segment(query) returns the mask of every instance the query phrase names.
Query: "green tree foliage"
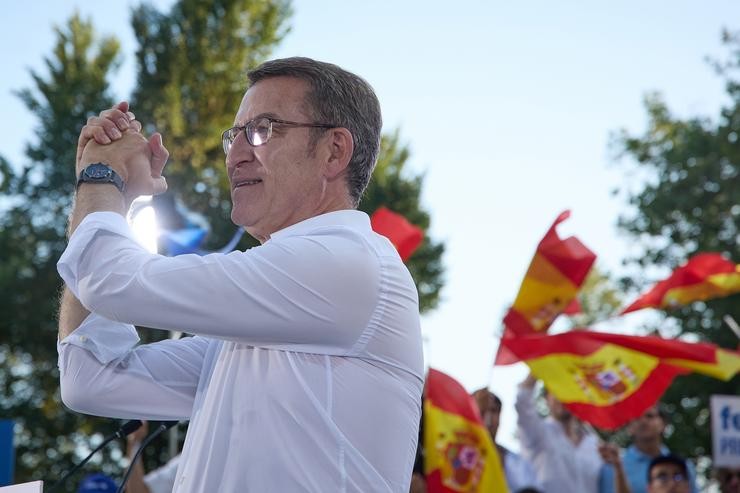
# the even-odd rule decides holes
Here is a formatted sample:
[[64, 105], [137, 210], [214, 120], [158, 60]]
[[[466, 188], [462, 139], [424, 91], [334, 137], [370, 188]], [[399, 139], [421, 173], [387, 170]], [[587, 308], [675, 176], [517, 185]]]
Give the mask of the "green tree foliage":
[[[627, 182], [620, 190], [629, 198], [630, 210], [620, 218], [619, 226], [643, 248], [641, 254], [625, 262], [636, 270], [626, 285], [644, 289], [656, 281], [656, 266], [663, 275], [685, 262], [688, 257], [699, 252], [719, 252], [740, 263], [740, 243], [738, 239], [740, 220], [740, 144], [740, 80], [736, 71], [740, 65], [740, 39], [727, 33], [724, 38], [731, 52], [729, 62], [717, 65], [720, 75], [725, 79], [728, 101], [716, 119], [701, 117], [683, 119], [673, 116], [659, 95], [651, 93], [645, 102], [649, 123], [646, 131], [640, 136], [621, 131], [614, 141], [624, 164], [631, 167], [637, 182]], [[709, 419], [709, 396], [713, 394], [737, 394], [740, 387], [740, 376], [726, 382], [697, 375], [678, 378], [662, 398], [673, 420], [667, 445], [673, 450], [691, 458], [711, 454]], [[667, 312], [665, 320], [658, 326], [647, 328], [667, 337], [683, 336], [693, 340], [709, 341], [725, 348], [737, 348], [738, 340], [722, 321], [724, 314], [740, 320], [740, 296], [735, 296], [695, 303]]]
[[52, 56], [45, 59], [46, 76], [32, 71], [35, 88], [21, 91], [18, 96], [39, 120], [25, 152], [30, 162], [21, 167], [12, 167], [5, 161], [1, 168], [4, 208], [0, 216], [0, 294], [0, 334], [0, 406], [3, 416], [15, 419], [18, 425], [16, 437], [16, 481], [56, 477], [71, 460], [84, 435], [106, 427], [95, 420], [83, 419], [62, 407], [59, 395], [56, 348], [56, 314], [60, 284], [55, 265], [65, 245], [66, 220], [74, 188], [73, 167], [77, 137], [91, 109], [109, 107], [114, 103], [108, 92], [107, 75], [119, 64], [119, 43], [113, 38], [96, 39], [91, 23], [74, 15], [66, 26], [55, 29], [56, 41]]
[[[221, 247], [236, 229], [230, 219], [231, 203], [220, 136], [222, 131], [232, 126], [234, 116], [246, 89], [246, 72], [265, 59], [287, 31], [285, 21], [291, 12], [286, 0], [182, 0], [174, 5], [169, 13], [165, 14], [146, 4], [134, 9], [132, 22], [136, 37], [140, 43], [136, 56], [138, 67], [138, 83], [132, 98], [133, 110], [149, 131], [156, 130], [163, 134], [170, 156], [166, 172], [170, 187], [188, 208], [205, 216], [212, 229], [208, 239], [210, 247]], [[255, 245], [254, 241], [246, 236], [242, 247]]]
[[[211, 228], [207, 247], [215, 248], [225, 244], [236, 229], [230, 219], [231, 203], [220, 137], [222, 131], [233, 124], [233, 118], [246, 88], [246, 73], [269, 55], [271, 47], [281, 39], [287, 30], [282, 27], [289, 10], [287, 3], [273, 1], [221, 0], [206, 8], [199, 0], [184, 0], [175, 5], [166, 15], [147, 5], [134, 10], [133, 21], [135, 33], [141, 44], [137, 54], [139, 69], [138, 85], [133, 96], [133, 110], [148, 129], [160, 131], [171, 154], [166, 172], [172, 193], [189, 209], [205, 216]], [[386, 205], [426, 231], [429, 225], [429, 216], [419, 205], [422, 177], [407, 177], [404, 168], [410, 152], [399, 143], [398, 134], [383, 137], [379, 160], [372, 182], [359, 207], [370, 214], [381, 205]], [[436, 307], [443, 280], [441, 258], [444, 246], [427, 238], [408, 263], [418, 287], [422, 311]], [[257, 242], [246, 235], [239, 246], [246, 249]]]
[[[57, 29], [57, 45], [46, 63], [47, 75], [32, 73], [35, 86], [18, 94], [39, 122], [26, 150], [28, 165], [16, 168], [0, 157], [0, 191], [3, 200], [0, 212], [0, 334], [0, 408], [3, 417], [15, 418], [17, 453], [16, 481], [56, 477], [85, 454], [88, 442], [94, 446], [117, 427], [118, 421], [82, 417], [64, 408], [59, 397], [56, 345], [56, 313], [60, 283], [55, 265], [66, 244], [65, 229], [74, 189], [73, 165], [78, 132], [88, 117], [115, 104], [106, 79], [120, 63], [119, 44], [114, 38], [97, 39], [91, 23], [74, 16], [63, 29]], [[287, 31], [284, 25], [291, 12], [287, 0], [180, 0], [166, 15], [145, 4], [132, 10], [132, 24], [137, 38], [138, 82], [133, 92], [132, 107], [147, 132], [161, 131], [172, 156], [167, 171], [171, 190], [191, 209], [204, 215], [211, 225], [210, 246], [222, 246], [236, 229], [230, 221], [230, 202], [220, 141], [220, 131], [230, 126], [246, 86], [245, 72], [265, 59]], [[396, 134], [384, 137], [378, 167], [361, 207], [369, 213], [384, 204], [426, 230], [430, 216], [418, 204], [423, 178], [410, 175], [404, 167], [410, 154]], [[437, 305], [442, 284], [442, 245], [427, 238], [408, 263], [418, 285], [422, 311]], [[121, 444], [111, 446], [93, 462], [92, 467], [120, 476]], [[166, 455], [163, 441], [150, 446], [145, 455], [147, 469], [160, 464]], [[146, 341], [161, 338], [162, 334], [147, 330], [140, 333]], [[239, 247], [251, 246], [255, 242], [245, 239]]]
[[[360, 209], [370, 214], [383, 205], [402, 215], [410, 222], [428, 232], [430, 219], [428, 213], [421, 208], [420, 199], [423, 176], [405, 177], [409, 173], [404, 168], [410, 154], [408, 147], [401, 144], [398, 132], [383, 136], [378, 162], [371, 181], [360, 203]], [[423, 312], [436, 307], [443, 282], [443, 267], [441, 258], [444, 251], [444, 245], [434, 241], [426, 234], [421, 245], [407, 261], [407, 265], [416, 283], [419, 294], [420, 310]]]
[[595, 324], [606, 320], [614, 316], [623, 305], [623, 301], [620, 288], [608, 272], [601, 270], [596, 266], [591, 269], [580, 290], [577, 297], [581, 307], [581, 313], [575, 315], [570, 318], [571, 329], [576, 328], [590, 328]]

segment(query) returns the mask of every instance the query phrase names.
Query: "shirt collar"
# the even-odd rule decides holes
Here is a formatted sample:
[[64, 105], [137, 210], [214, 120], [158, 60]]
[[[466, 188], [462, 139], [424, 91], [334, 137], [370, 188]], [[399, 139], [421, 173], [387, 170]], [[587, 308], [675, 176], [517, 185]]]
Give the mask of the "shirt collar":
[[[626, 454], [633, 456], [631, 457], [637, 461], [641, 461], [650, 462], [654, 457], [649, 456], [641, 451], [633, 444], [628, 447]], [[668, 455], [670, 452], [668, 448], [663, 444], [660, 448], [661, 455]]]
[[303, 235], [315, 230], [327, 227], [348, 227], [352, 229], [367, 230], [371, 229], [369, 216], [365, 213], [361, 211], [348, 209], [331, 212], [312, 217], [302, 221], [286, 227], [271, 234], [271, 239]]

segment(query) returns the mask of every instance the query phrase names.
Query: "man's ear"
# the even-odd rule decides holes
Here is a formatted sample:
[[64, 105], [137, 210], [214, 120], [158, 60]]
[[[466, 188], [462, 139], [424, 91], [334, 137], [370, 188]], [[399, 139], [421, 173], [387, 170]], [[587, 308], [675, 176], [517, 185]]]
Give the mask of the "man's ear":
[[334, 128], [328, 130], [328, 139], [327, 144], [329, 148], [328, 158], [326, 164], [326, 178], [330, 180], [335, 178], [341, 174], [347, 167], [352, 157], [354, 149], [354, 143], [352, 133], [347, 129], [342, 127]]

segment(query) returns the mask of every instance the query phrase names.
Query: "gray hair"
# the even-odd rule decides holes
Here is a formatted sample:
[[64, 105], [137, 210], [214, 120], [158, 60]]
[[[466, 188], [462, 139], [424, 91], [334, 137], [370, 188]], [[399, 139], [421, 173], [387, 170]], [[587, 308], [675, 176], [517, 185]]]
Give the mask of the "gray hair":
[[[348, 192], [355, 208], [359, 204], [360, 199], [368, 184], [377, 160], [380, 144], [382, 121], [379, 101], [372, 88], [364, 79], [333, 64], [302, 57], [292, 57], [265, 62], [247, 74], [250, 86], [264, 79], [282, 76], [293, 77], [306, 81], [309, 85], [305, 103], [309, 112], [316, 122], [325, 123], [348, 129], [352, 135], [355, 149], [348, 165]], [[312, 140], [315, 144], [322, 133], [322, 129], [312, 129]]]

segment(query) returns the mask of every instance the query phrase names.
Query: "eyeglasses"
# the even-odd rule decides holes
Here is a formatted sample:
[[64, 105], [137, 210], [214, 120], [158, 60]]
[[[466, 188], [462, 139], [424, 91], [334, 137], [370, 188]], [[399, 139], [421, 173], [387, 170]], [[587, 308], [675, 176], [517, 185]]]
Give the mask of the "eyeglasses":
[[245, 134], [247, 140], [252, 146], [257, 147], [266, 144], [271, 138], [274, 124], [293, 127], [330, 128], [335, 128], [336, 125], [321, 123], [302, 123], [284, 120], [268, 117], [261, 117], [248, 121], [242, 126], [235, 126], [223, 132], [222, 138], [223, 149], [227, 156], [234, 141], [242, 130]]
[[670, 482], [679, 483], [684, 482], [688, 479], [686, 475], [682, 473], [668, 474], [670, 473], [660, 473], [655, 476], [651, 478], [651, 482], [655, 483], [659, 485], [666, 485]]

